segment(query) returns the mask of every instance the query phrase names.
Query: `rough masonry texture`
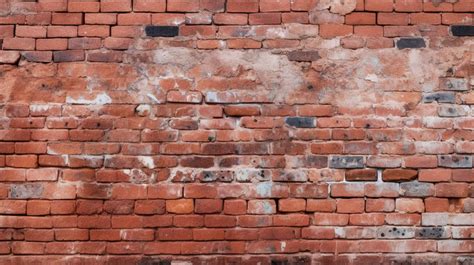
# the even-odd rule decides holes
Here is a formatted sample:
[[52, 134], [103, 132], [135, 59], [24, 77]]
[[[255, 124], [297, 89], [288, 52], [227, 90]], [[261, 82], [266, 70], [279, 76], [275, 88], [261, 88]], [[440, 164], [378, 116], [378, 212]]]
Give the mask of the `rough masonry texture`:
[[474, 51], [473, 24], [474, 4], [473, 0], [87, 0], [0, 0], [0, 264], [369, 264], [474, 264]]

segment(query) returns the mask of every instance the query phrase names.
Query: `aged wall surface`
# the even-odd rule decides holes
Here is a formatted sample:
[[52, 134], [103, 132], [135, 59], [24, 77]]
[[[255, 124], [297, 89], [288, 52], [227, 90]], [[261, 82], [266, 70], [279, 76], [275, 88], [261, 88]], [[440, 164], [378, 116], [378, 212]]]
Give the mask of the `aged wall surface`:
[[431, 264], [474, 264], [474, 51], [473, 0], [117, 0], [0, 0], [0, 264]]

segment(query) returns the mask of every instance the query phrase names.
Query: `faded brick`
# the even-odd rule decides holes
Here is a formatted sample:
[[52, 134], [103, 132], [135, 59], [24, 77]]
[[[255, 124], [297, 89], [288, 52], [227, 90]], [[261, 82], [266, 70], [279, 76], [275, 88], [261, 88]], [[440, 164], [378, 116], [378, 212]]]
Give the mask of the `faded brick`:
[[364, 166], [364, 157], [360, 156], [334, 156], [330, 158], [329, 162], [329, 166], [332, 168], [363, 168]]

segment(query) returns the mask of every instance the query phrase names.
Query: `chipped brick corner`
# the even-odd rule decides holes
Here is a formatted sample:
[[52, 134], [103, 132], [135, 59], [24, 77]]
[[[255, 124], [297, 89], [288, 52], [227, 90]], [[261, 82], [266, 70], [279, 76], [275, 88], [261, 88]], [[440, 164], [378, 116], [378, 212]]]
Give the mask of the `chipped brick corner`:
[[5, 0], [0, 2], [0, 264], [15, 264], [297, 264], [474, 264], [474, 239], [474, 78], [473, 0], [40, 0]]

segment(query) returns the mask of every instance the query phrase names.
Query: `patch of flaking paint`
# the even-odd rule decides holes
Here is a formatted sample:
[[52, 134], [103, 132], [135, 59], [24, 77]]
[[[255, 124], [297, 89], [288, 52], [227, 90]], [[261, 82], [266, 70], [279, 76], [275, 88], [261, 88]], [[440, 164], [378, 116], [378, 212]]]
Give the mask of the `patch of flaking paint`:
[[256, 185], [256, 190], [257, 194], [261, 197], [267, 197], [271, 196], [272, 190], [272, 186], [274, 185], [270, 182], [264, 182]]

